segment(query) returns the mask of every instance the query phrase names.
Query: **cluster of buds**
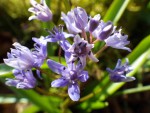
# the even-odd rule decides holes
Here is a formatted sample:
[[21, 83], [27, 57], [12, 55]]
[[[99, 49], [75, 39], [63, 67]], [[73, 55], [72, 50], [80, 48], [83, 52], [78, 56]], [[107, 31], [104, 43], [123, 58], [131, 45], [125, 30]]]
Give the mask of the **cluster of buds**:
[[[32, 38], [35, 43], [34, 45], [34, 49], [31, 50], [24, 46], [16, 42], [12, 45], [16, 48], [11, 50], [11, 52], [7, 54], [8, 58], [4, 60], [5, 64], [14, 68], [13, 73], [15, 77], [14, 79], [6, 78], [6, 84], [10, 86], [15, 86], [16, 88], [27, 89], [33, 88], [38, 85], [34, 76], [33, 77], [32, 69], [35, 68], [38, 76], [40, 77], [40, 73], [41, 69], [40, 68], [44, 61], [46, 60], [48, 67], [55, 73], [59, 74], [61, 77], [51, 82], [51, 87], [63, 87], [68, 86], [68, 94], [70, 98], [74, 101], [78, 101], [80, 98], [80, 87], [79, 82], [85, 82], [89, 79], [88, 71], [84, 70], [87, 63], [87, 57], [91, 59], [91, 60], [95, 62], [100, 62], [96, 57], [92, 51], [92, 48], [94, 48], [94, 44], [100, 41], [105, 41], [105, 47], [109, 47], [126, 50], [130, 52], [130, 48], [125, 46], [131, 42], [127, 41], [128, 36], [123, 34], [120, 28], [118, 31], [111, 21], [105, 22], [101, 19], [99, 14], [93, 17], [89, 17], [84, 9], [80, 7], [76, 7], [70, 11], [66, 14], [62, 12], [61, 17], [65, 24], [68, 32], [64, 32], [62, 26], [54, 27], [52, 31], [49, 31], [49, 36], [42, 36], [39, 38]], [[125, 64], [121, 65], [121, 60], [119, 59], [116, 66], [114, 70], [112, 70], [109, 68], [105, 69], [110, 73], [110, 79], [114, 82], [128, 82], [136, 79], [133, 77], [127, 77], [126, 74], [132, 70], [127, 59]], [[29, 20], [37, 19], [43, 21], [52, 21], [52, 13], [46, 4], [45, 0], [41, 0], [40, 4], [34, 0], [30, 0], [33, 7], [28, 10], [34, 13], [34, 16], [29, 17]], [[65, 66], [60, 63], [48, 58], [47, 55], [47, 43], [56, 43], [61, 47], [64, 52], [64, 57], [67, 65]], [[71, 43], [66, 39], [73, 38], [73, 43]]]

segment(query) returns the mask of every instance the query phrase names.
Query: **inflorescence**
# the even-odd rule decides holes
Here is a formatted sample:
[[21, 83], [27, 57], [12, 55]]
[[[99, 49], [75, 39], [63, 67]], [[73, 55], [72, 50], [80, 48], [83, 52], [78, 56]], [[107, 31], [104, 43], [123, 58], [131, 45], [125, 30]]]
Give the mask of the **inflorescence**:
[[[7, 54], [8, 58], [4, 59], [4, 63], [14, 68], [13, 73], [15, 77], [14, 79], [6, 78], [6, 85], [11, 86], [22, 89], [28, 89], [33, 88], [38, 85], [35, 77], [33, 76], [32, 69], [35, 68], [38, 76], [40, 77], [40, 68], [46, 59], [49, 68], [55, 73], [59, 74], [61, 77], [51, 82], [51, 87], [61, 87], [68, 86], [68, 91], [69, 97], [74, 101], [78, 101], [80, 98], [80, 89], [79, 82], [85, 82], [89, 79], [88, 71], [85, 71], [84, 69], [87, 63], [87, 57], [91, 59], [92, 61], [96, 62], [100, 61], [96, 57], [92, 51], [92, 48], [94, 48], [94, 44], [100, 41], [105, 42], [105, 47], [110, 47], [118, 49], [126, 50], [131, 52], [130, 48], [125, 46], [131, 42], [127, 41], [128, 35], [126, 35], [121, 32], [121, 28], [117, 30], [116, 25], [115, 27], [111, 21], [105, 22], [101, 19], [100, 15], [98, 14], [93, 17], [89, 17], [84, 9], [80, 7], [76, 7], [70, 11], [66, 14], [62, 12], [61, 14], [61, 18], [64, 22], [69, 33], [63, 31], [63, 26], [54, 27], [52, 31], [49, 31], [49, 36], [42, 36], [39, 38], [34, 37], [31, 39], [35, 42], [34, 49], [31, 50], [24, 46], [16, 42], [12, 45], [16, 48], [10, 50], [12, 51]], [[116, 66], [113, 70], [109, 68], [105, 69], [110, 73], [110, 79], [114, 82], [128, 82], [136, 79], [133, 77], [127, 77], [126, 74], [133, 70], [130, 68], [128, 60], [127, 58], [125, 64], [121, 65], [121, 60], [119, 59]], [[32, 7], [27, 10], [35, 14], [29, 17], [29, 20], [37, 19], [43, 21], [52, 21], [52, 13], [46, 4], [45, 0], [41, 0], [41, 3], [38, 3], [34, 0], [30, 0]], [[62, 64], [51, 59], [48, 59], [47, 54], [47, 43], [55, 43], [59, 45], [62, 49], [64, 51], [64, 55], [67, 66], [62, 65]], [[73, 42], [72, 44], [66, 39], [73, 38]]]

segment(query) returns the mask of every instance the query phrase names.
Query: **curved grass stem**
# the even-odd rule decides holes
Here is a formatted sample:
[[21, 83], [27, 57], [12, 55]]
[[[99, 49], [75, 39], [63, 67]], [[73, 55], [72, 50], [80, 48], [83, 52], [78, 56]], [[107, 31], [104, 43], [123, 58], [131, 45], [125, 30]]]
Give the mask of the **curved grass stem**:
[[65, 93], [61, 94], [63, 93], [59, 94], [61, 93], [52, 93], [44, 90], [38, 87], [36, 87], [35, 90], [42, 94], [49, 96], [55, 96], [63, 98], [68, 96], [68, 94], [63, 94]]
[[105, 49], [107, 49], [108, 46], [106, 45], [102, 47], [95, 55], [96, 57], [100, 57], [99, 56]]

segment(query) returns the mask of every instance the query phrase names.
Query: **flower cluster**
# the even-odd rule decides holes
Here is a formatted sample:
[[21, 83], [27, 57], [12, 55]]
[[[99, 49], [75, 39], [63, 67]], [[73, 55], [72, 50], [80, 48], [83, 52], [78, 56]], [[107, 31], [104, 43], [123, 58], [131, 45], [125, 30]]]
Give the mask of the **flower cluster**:
[[124, 65], [121, 65], [121, 61], [119, 58], [118, 61], [114, 70], [112, 70], [109, 68], [105, 69], [110, 73], [110, 79], [114, 82], [119, 82], [124, 81], [122, 82], [127, 82], [135, 80], [135, 78], [133, 77], [127, 77], [126, 74], [132, 71], [132, 69], [130, 65], [129, 67], [129, 62], [127, 58], [126, 61]]
[[[6, 84], [10, 86], [15, 86], [16, 88], [27, 89], [33, 88], [38, 85], [34, 76], [33, 77], [32, 68], [34, 68], [37, 70], [37, 74], [40, 78], [40, 73], [41, 69], [40, 68], [44, 61], [46, 60], [49, 68], [55, 73], [59, 74], [61, 77], [51, 82], [51, 87], [61, 87], [68, 86], [68, 91], [69, 97], [74, 101], [78, 101], [80, 98], [80, 82], [85, 82], [89, 79], [88, 71], [84, 70], [87, 63], [88, 58], [95, 62], [100, 61], [96, 57], [92, 51], [92, 48], [94, 48], [94, 44], [98, 41], [105, 41], [105, 47], [109, 46], [113, 48], [126, 50], [131, 51], [129, 47], [124, 47], [130, 42], [126, 40], [129, 37], [121, 32], [122, 29], [117, 30], [116, 26], [114, 26], [112, 22], [108, 21], [109, 22], [104, 22], [101, 18], [99, 14], [93, 17], [89, 17], [84, 9], [80, 7], [76, 7], [70, 11], [66, 14], [62, 12], [61, 17], [67, 27], [68, 33], [63, 31], [63, 26], [54, 27], [52, 31], [49, 31], [49, 36], [42, 36], [39, 38], [34, 37], [32, 38], [35, 43], [34, 45], [34, 49], [31, 50], [24, 46], [16, 42], [12, 45], [16, 48], [10, 50], [12, 51], [7, 54], [8, 58], [4, 60], [5, 64], [14, 68], [13, 73], [15, 77], [14, 79], [6, 78]], [[131, 69], [127, 60], [125, 64], [121, 66], [121, 60], [119, 59], [116, 66], [114, 70], [107, 68], [107, 70], [110, 74], [110, 79], [114, 82], [128, 82], [136, 79], [133, 77], [128, 77], [125, 75], [131, 71]], [[41, 0], [40, 4], [34, 0], [30, 0], [33, 7], [28, 10], [34, 13], [34, 16], [29, 17], [29, 20], [37, 19], [43, 21], [48, 21], [52, 19], [52, 13], [46, 4], [45, 0]], [[66, 61], [67, 66], [63, 65], [59, 62], [57, 62], [51, 59], [48, 59], [47, 52], [47, 43], [56, 43], [61, 47], [64, 52], [64, 56]], [[73, 38], [73, 43], [67, 40], [69, 38]]]

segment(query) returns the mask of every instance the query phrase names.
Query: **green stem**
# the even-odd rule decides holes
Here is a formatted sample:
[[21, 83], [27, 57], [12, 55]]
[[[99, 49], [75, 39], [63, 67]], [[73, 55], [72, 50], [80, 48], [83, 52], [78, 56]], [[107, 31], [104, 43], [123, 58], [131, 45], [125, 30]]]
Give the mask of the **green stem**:
[[71, 98], [67, 98], [62, 104], [61, 106], [62, 112], [62, 113], [66, 113], [67, 111], [68, 106], [73, 103], [72, 102], [70, 99]]
[[92, 45], [92, 40], [93, 36], [92, 38], [92, 33], [90, 33], [90, 42]]
[[59, 94], [61, 93], [56, 93], [48, 92], [38, 87], [34, 88], [37, 89], [35, 90], [42, 94], [49, 96], [55, 96], [65, 98], [63, 97], [68, 97], [68, 94], [63, 94], [65, 93], [61, 94], [63, 93]]
[[123, 14], [123, 13], [125, 10], [127, 6], [131, 0], [124, 0], [124, 2], [121, 7], [114, 19], [113, 22], [115, 25], [116, 25], [119, 20]]
[[150, 85], [146, 86], [144, 86], [135, 88], [127, 89], [123, 91], [121, 91], [115, 94], [114, 96], [122, 95], [129, 94], [137, 93], [145, 91], [149, 91], [150, 89]]
[[56, 79], [56, 76], [54, 76], [50, 75], [47, 71], [45, 71], [42, 69], [38, 67], [35, 68], [40, 71], [42, 73], [48, 75], [53, 78]]
[[61, 47], [59, 47], [58, 55], [59, 59], [59, 63], [61, 63]]
[[106, 45], [102, 47], [95, 55], [96, 57], [100, 57], [99, 56], [105, 49], [107, 49], [108, 46]]
[[88, 41], [86, 33], [83, 29], [81, 34], [84, 39]]
[[99, 41], [101, 40], [97, 39], [92, 42], [94, 44]]
[[94, 91], [91, 93], [83, 97], [78, 101], [81, 102], [82, 102], [89, 99], [90, 98], [91, 98], [102, 91], [102, 89], [100, 87], [99, 89], [94, 92]]
[[94, 97], [95, 95], [99, 93], [106, 88], [104, 87], [107, 87], [107, 83], [109, 82], [109, 78], [107, 77], [106, 77], [101, 81], [100, 85], [101, 84], [99, 87], [95, 88], [97, 90], [92, 90], [94, 91], [85, 96], [80, 99], [79, 102], [82, 102], [89, 99], [90, 98]]

